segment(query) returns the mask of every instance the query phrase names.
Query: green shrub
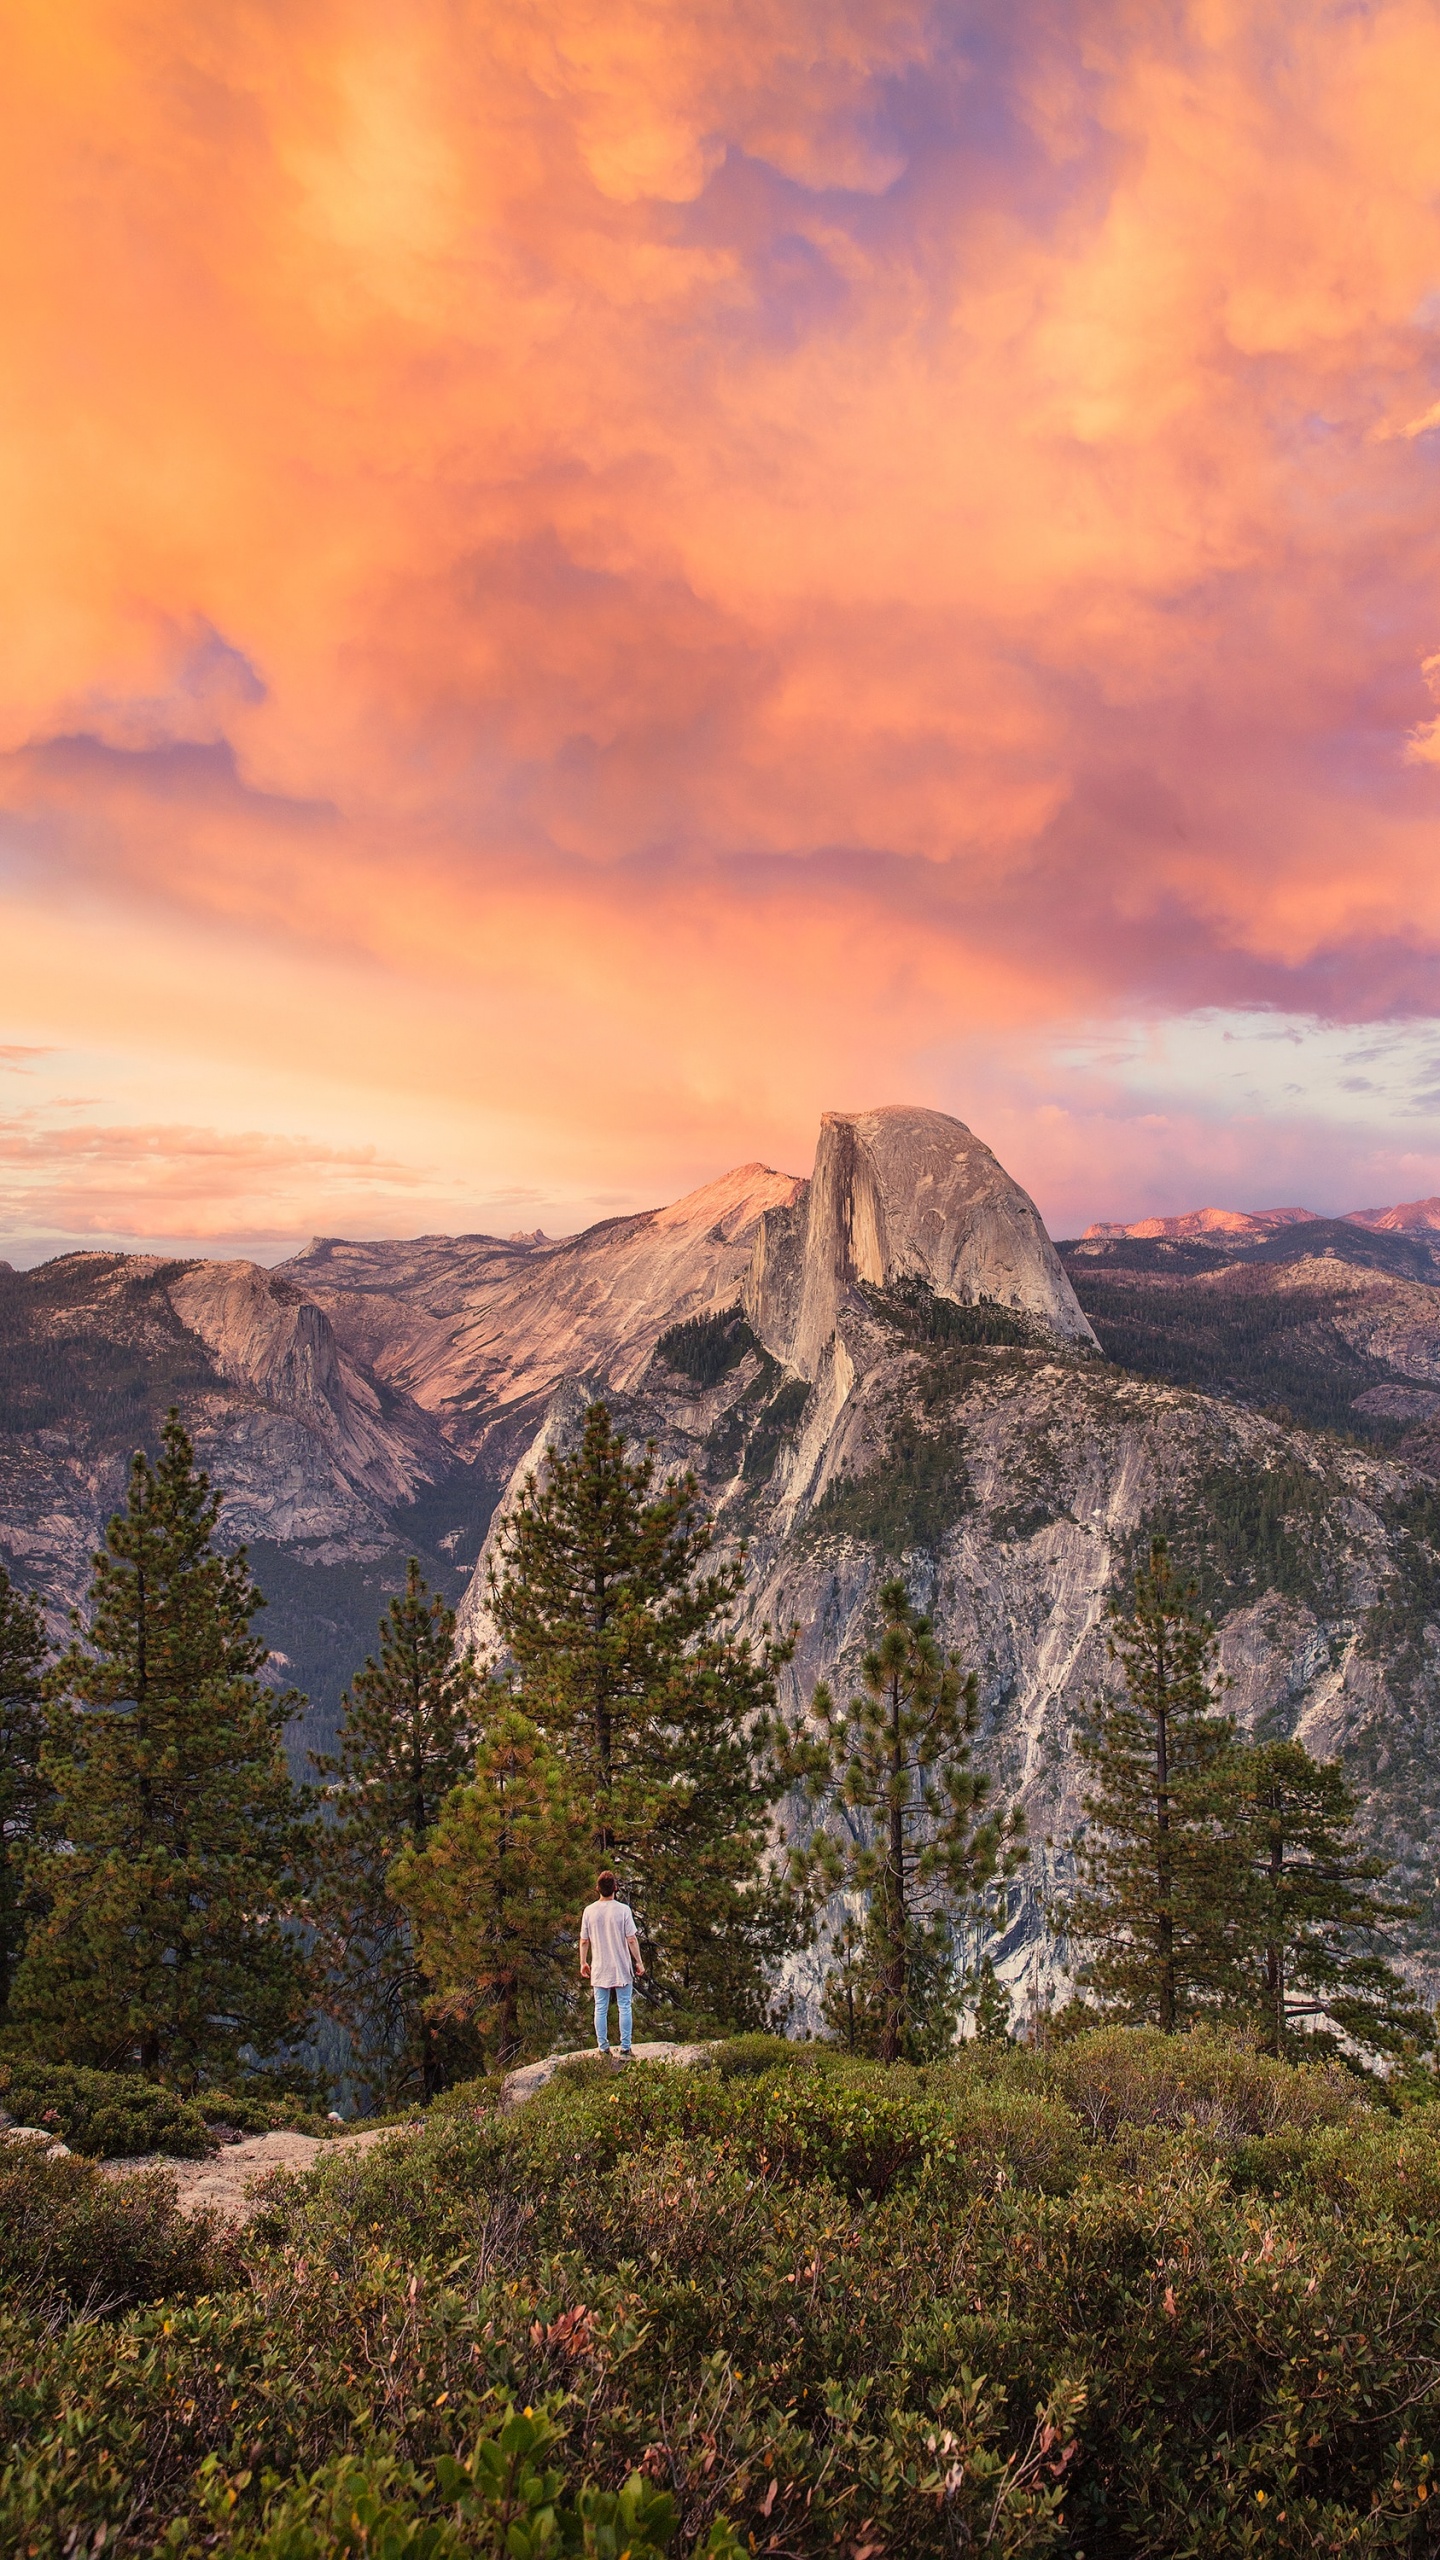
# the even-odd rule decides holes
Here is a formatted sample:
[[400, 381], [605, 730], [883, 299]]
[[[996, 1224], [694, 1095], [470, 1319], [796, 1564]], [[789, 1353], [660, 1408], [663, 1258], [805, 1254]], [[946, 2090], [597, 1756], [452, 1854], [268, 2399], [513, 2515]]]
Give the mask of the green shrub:
[[1334, 2068], [1301, 2068], [1270, 2060], [1242, 2042], [1205, 2029], [1168, 2037], [1150, 2029], [1112, 2028], [1084, 2036], [1047, 2056], [1046, 2083], [1099, 2139], [1110, 2137], [1121, 2124], [1206, 2128], [1226, 2143], [1291, 2127], [1303, 2130], [1363, 2120], [1371, 2110], [1356, 2080]]
[[213, 2147], [200, 2106], [143, 2078], [28, 2058], [0, 2065], [0, 2102], [15, 2122], [46, 2126], [75, 2151], [95, 2157], [127, 2157], [159, 2151], [175, 2157], [200, 2157]]
[[[441, 2454], [427, 2467], [381, 2455], [365, 2460], [349, 2454], [289, 2484], [270, 2499], [262, 2523], [233, 2532], [232, 2486], [216, 2468], [203, 2481], [208, 2548], [240, 2560], [338, 2560], [340, 2555], [383, 2555], [388, 2560], [553, 2560], [563, 2555], [594, 2555], [601, 2560], [656, 2560], [670, 2545], [675, 2525], [675, 2500], [638, 2472], [613, 2491], [587, 2481], [571, 2494], [560, 2472], [544, 2462], [562, 2435], [549, 2407], [522, 2411], [505, 2402], [485, 2419], [471, 2448], [459, 2455]], [[709, 2560], [741, 2560], [743, 2548], [720, 2520], [705, 2540]]]
[[334, 2130], [325, 2119], [307, 2115], [294, 2099], [208, 2090], [190, 2098], [137, 2075], [112, 2073], [20, 2054], [0, 2061], [0, 2103], [14, 2122], [48, 2128], [72, 2150], [93, 2158], [130, 2158], [156, 2154], [178, 2158], [199, 2158], [215, 2148], [217, 2129], [248, 2135], [291, 2126], [321, 2135]]
[[467, 2112], [492, 2112], [499, 2106], [503, 2092], [505, 2074], [496, 2072], [457, 2083], [433, 2098], [427, 2111], [431, 2117], [440, 2117]]
[[[861, 2551], [924, 2560], [967, 2551], [995, 2560], [1318, 2560], [1322, 2553], [1434, 2555], [1440, 2428], [1440, 2128], [1429, 2110], [1395, 2119], [1348, 2081], [1271, 2064], [1218, 2036], [1165, 2040], [1105, 2031], [1051, 2052], [968, 2050], [921, 2073], [844, 2061], [732, 2070], [637, 2065], [629, 2074], [557, 2079], [513, 2116], [471, 2104], [433, 2112], [420, 2132], [274, 2182], [233, 2257], [106, 2322], [0, 2321], [0, 2431], [15, 2450], [0, 2478], [0, 2548], [47, 2560], [103, 2549], [172, 2560], [313, 2560], [348, 2552], [410, 2560], [522, 2551], [542, 2509], [554, 2508], [548, 2553], [662, 2547], [687, 2560], [725, 2518], [721, 2548], [808, 2560]], [[516, 2460], [556, 2485], [507, 2518], [485, 2484], [513, 2411], [543, 2425]]]
[[716, 2069], [724, 2078], [751, 2077], [777, 2069], [815, 2067], [818, 2049], [796, 2044], [780, 2036], [756, 2032], [734, 2036], [717, 2043], [705, 2058], [706, 2067]]
[[82, 2310], [95, 2317], [168, 2295], [180, 2297], [199, 2289], [216, 2271], [216, 2239], [209, 2222], [179, 2215], [171, 2182], [162, 2172], [111, 2180], [80, 2160], [48, 2159], [39, 2146], [0, 2140], [0, 2298], [10, 2310], [29, 2308], [49, 2318]]

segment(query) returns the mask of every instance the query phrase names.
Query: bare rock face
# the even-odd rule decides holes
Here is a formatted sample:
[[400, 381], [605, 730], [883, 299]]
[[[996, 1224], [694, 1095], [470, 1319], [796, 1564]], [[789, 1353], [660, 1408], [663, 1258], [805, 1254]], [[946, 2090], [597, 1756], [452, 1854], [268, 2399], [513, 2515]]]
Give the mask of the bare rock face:
[[795, 1204], [766, 1213], [747, 1277], [745, 1310], [765, 1347], [805, 1377], [815, 1379], [847, 1292], [858, 1281], [882, 1289], [904, 1280], [922, 1280], [938, 1295], [965, 1304], [985, 1299], [1037, 1318], [1063, 1339], [1093, 1344], [1094, 1338], [1034, 1204], [966, 1125], [939, 1112], [892, 1105], [869, 1112], [824, 1115], [812, 1180]]
[[326, 1313], [284, 1278], [246, 1261], [186, 1264], [168, 1284], [168, 1298], [183, 1325], [205, 1345], [221, 1378], [253, 1395], [316, 1439], [343, 1481], [383, 1508], [406, 1503], [454, 1463], [439, 1427], [416, 1408], [391, 1397], [387, 1412], [372, 1376], [341, 1351]]
[[499, 1442], [507, 1468], [517, 1441], [528, 1442], [559, 1379], [585, 1373], [623, 1390], [642, 1375], [660, 1334], [673, 1323], [733, 1306], [741, 1294], [762, 1217], [792, 1202], [806, 1187], [796, 1177], [751, 1162], [666, 1207], [607, 1221], [567, 1239], [436, 1238], [367, 1244], [319, 1240], [283, 1267], [285, 1276], [328, 1313], [342, 1344], [438, 1417], [453, 1445], [468, 1458]]

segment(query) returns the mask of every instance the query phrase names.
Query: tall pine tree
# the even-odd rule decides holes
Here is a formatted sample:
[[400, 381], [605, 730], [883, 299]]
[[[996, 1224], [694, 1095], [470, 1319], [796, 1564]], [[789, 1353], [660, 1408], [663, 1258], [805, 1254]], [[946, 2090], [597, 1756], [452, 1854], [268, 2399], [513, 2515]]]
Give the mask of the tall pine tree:
[[6, 2015], [12, 1982], [24, 1944], [23, 1869], [48, 1792], [39, 1767], [45, 1728], [43, 1680], [50, 1650], [38, 1602], [18, 1591], [0, 1565], [0, 2020]]
[[764, 1874], [769, 1812], [785, 1782], [767, 1747], [777, 1671], [793, 1648], [766, 1637], [754, 1646], [726, 1626], [743, 1590], [743, 1561], [704, 1570], [715, 1536], [692, 1474], [657, 1485], [653, 1451], [630, 1458], [605, 1406], [597, 1403], [587, 1413], [581, 1445], [530, 1480], [507, 1528], [492, 1582], [492, 1606], [523, 1708], [564, 1766], [588, 1822], [592, 1856], [617, 1868], [645, 1944], [651, 1994], [695, 2026], [762, 2024], [769, 2008], [766, 1975], [785, 1949], [788, 1907]]
[[504, 2070], [532, 2051], [544, 2051], [576, 1998], [578, 1920], [594, 1884], [585, 1816], [570, 1793], [564, 1770], [527, 1717], [511, 1707], [494, 1715], [476, 1755], [473, 1776], [447, 1797], [424, 1846], [403, 1851], [390, 1873], [390, 1889], [413, 1925], [417, 1962], [433, 1986], [431, 2014], [473, 2030], [492, 2066]]
[[1396, 1923], [1414, 1915], [1410, 1906], [1385, 1899], [1379, 1889], [1389, 1869], [1386, 1859], [1363, 1851], [1356, 1838], [1357, 1800], [1338, 1763], [1318, 1763], [1297, 1743], [1285, 1740], [1246, 1751], [1240, 1765], [1251, 1869], [1262, 2043], [1277, 2058], [1304, 2052], [1314, 2032], [1335, 2029], [1368, 2053], [1393, 2056], [1435, 2045], [1434, 2022], [1387, 1957]]
[[138, 1452], [131, 1467], [127, 1509], [111, 1521], [95, 1564], [90, 1625], [55, 1664], [40, 1774], [50, 1793], [26, 1873], [41, 1910], [16, 1976], [11, 2010], [38, 2047], [61, 2059], [138, 2070], [196, 2087], [272, 2054], [300, 2032], [309, 2009], [307, 1967], [297, 1938], [283, 1925], [298, 1904], [308, 1825], [286, 1764], [282, 1733], [301, 1700], [259, 1681], [267, 1646], [249, 1628], [261, 1602], [242, 1551], [224, 1556], [212, 1544], [221, 1506], [174, 1411], [166, 1422], [158, 1464]]
[[1081, 1957], [1080, 1984], [1121, 2015], [1171, 2033], [1197, 2012], [1246, 2003], [1246, 1955], [1255, 1919], [1241, 1832], [1234, 1721], [1215, 1708], [1215, 1632], [1194, 1606], [1194, 1592], [1176, 1579], [1165, 1539], [1156, 1538], [1136, 1578], [1130, 1610], [1112, 1607], [1109, 1650], [1122, 1669], [1126, 1695], [1098, 1702], [1075, 1744], [1089, 1788], [1083, 1802], [1088, 1826], [1078, 1846], [1079, 1884], [1061, 1917]]
[[410, 1559], [404, 1591], [392, 1598], [379, 1627], [379, 1660], [369, 1657], [344, 1696], [338, 1752], [312, 1756], [333, 1818], [321, 1834], [317, 1904], [322, 1926], [321, 1953], [328, 1975], [327, 2005], [349, 2031], [357, 2070], [386, 2098], [435, 2094], [464, 2054], [429, 2005], [435, 1987], [415, 1946], [410, 1923], [390, 1887], [389, 1870], [402, 1853], [422, 1848], [435, 1828], [443, 1801], [471, 1768], [481, 1687], [471, 1656], [454, 1654], [455, 1615]]
[[[893, 1578], [881, 1590], [882, 1632], [862, 1664], [863, 1693], [841, 1709], [823, 1683], [814, 1693], [812, 1730], [821, 1756], [808, 1789], [823, 1808], [823, 1821], [799, 1865], [826, 1891], [862, 1896], [881, 2059], [919, 2058], [935, 2039], [923, 2030], [938, 1997], [949, 2002], [945, 2023], [952, 2038], [956, 2002], [953, 1926], [998, 1872], [1011, 1872], [1021, 1853], [1023, 1822], [1019, 1813], [985, 1813], [990, 1781], [972, 1767], [971, 1753], [978, 1715], [977, 1682], [942, 1654], [926, 1619], [912, 1608], [904, 1581]], [[847, 2023], [855, 2011], [854, 1986], [847, 1991]]]

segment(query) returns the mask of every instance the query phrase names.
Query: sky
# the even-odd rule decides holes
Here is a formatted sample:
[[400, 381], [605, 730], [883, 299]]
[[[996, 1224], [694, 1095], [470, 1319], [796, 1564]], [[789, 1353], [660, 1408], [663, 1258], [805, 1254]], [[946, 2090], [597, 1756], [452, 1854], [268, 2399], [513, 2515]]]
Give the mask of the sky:
[[19, 1262], [81, 1244], [279, 1256], [310, 1235], [576, 1228], [755, 1159], [806, 1172], [820, 1111], [913, 1100], [965, 1118], [1035, 1196], [1053, 1231], [1201, 1205], [1364, 1207], [1440, 1192], [1440, 23], [1433, 0], [974, 0], [19, 0], [0, 95], [0, 576], [0, 1252]]

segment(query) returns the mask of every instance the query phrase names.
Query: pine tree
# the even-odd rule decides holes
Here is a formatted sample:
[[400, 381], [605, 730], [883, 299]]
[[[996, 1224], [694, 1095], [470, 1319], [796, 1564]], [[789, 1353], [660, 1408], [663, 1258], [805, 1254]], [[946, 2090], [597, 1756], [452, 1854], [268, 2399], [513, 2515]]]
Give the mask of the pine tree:
[[797, 1866], [824, 1890], [863, 1895], [880, 2015], [878, 2050], [887, 2063], [918, 2052], [944, 1980], [948, 1982], [950, 2031], [955, 2017], [952, 1923], [999, 1872], [1012, 1872], [1021, 1854], [1023, 1823], [1019, 1813], [985, 1815], [990, 1782], [970, 1765], [979, 1704], [975, 1676], [963, 1677], [956, 1657], [944, 1658], [925, 1618], [911, 1608], [904, 1582], [895, 1578], [881, 1590], [882, 1634], [861, 1665], [864, 1694], [839, 1709], [827, 1685], [818, 1686], [811, 1707], [819, 1760], [808, 1790], [822, 1808], [822, 1824]]
[[392, 1598], [379, 1627], [379, 1659], [368, 1658], [343, 1698], [338, 1752], [312, 1756], [333, 1819], [322, 1834], [317, 1901], [322, 1920], [321, 1952], [329, 1974], [327, 2005], [350, 2031], [357, 2064], [371, 2084], [393, 2099], [414, 2086], [428, 2099], [444, 2084], [449, 2065], [444, 2024], [427, 2009], [434, 1987], [414, 1948], [409, 1922], [389, 1886], [389, 1870], [402, 1853], [423, 1848], [439, 1818], [442, 1802], [471, 1769], [482, 1686], [469, 1653], [454, 1655], [455, 1613], [428, 1586], [411, 1558], [404, 1591]]
[[390, 1890], [413, 1924], [417, 1965], [433, 1986], [432, 2013], [474, 2030], [488, 2058], [503, 2071], [529, 2051], [544, 2050], [575, 1996], [579, 1918], [593, 1879], [586, 1823], [569, 1790], [564, 1770], [528, 1718], [511, 1707], [491, 1720], [469, 1781], [448, 1795], [424, 1846], [403, 1851], [390, 1873]]
[[58, 2058], [138, 2070], [194, 2086], [272, 2054], [300, 2032], [308, 2010], [306, 1960], [286, 1921], [298, 1904], [308, 1825], [284, 1758], [283, 1730], [302, 1700], [259, 1681], [267, 1646], [249, 1630], [261, 1602], [243, 1552], [222, 1556], [212, 1546], [220, 1505], [173, 1410], [165, 1425], [158, 1464], [139, 1452], [132, 1463], [126, 1511], [112, 1520], [95, 1563], [90, 1625], [53, 1667], [40, 1774], [51, 1794], [26, 1874], [42, 1910], [17, 1973], [11, 2011], [39, 2047]]
[[1318, 1763], [1297, 1743], [1285, 1740], [1245, 1752], [1241, 1765], [1259, 1954], [1262, 2043], [1276, 2058], [1304, 2051], [1310, 2036], [1295, 2034], [1307, 2021], [1333, 2028], [1367, 2052], [1392, 2055], [1434, 2046], [1434, 2022], [1382, 1951], [1395, 1923], [1414, 1915], [1411, 1905], [1384, 1900], [1377, 1889], [1390, 1869], [1385, 1858], [1362, 1851], [1355, 1837], [1357, 1800], [1338, 1763]]
[[1012, 2008], [1010, 1995], [997, 1976], [992, 1959], [988, 1955], [981, 1964], [974, 2010], [974, 2034], [977, 2041], [992, 2043], [1008, 2043], [1013, 2041], [1011, 2029]]
[[777, 1671], [793, 1647], [766, 1637], [754, 1646], [725, 1625], [743, 1591], [743, 1560], [702, 1571], [715, 1534], [690, 1473], [657, 1486], [653, 1450], [630, 1459], [603, 1403], [587, 1412], [582, 1443], [570, 1456], [549, 1455], [541, 1478], [531, 1478], [509, 1524], [491, 1586], [492, 1607], [522, 1705], [562, 1764], [585, 1813], [594, 1860], [623, 1865], [646, 1957], [650, 1993], [691, 2021], [735, 2028], [763, 2023], [768, 2010], [766, 1972], [783, 1954], [789, 1922], [784, 1897], [769, 1887], [764, 1870], [769, 1811], [785, 1781], [767, 1745]]
[[1193, 1589], [1177, 1582], [1164, 1538], [1157, 1538], [1136, 1577], [1131, 1609], [1112, 1607], [1109, 1651], [1122, 1668], [1126, 1696], [1099, 1702], [1075, 1744], [1089, 1783], [1083, 1806], [1089, 1826], [1079, 1846], [1080, 1884], [1062, 1916], [1071, 1940], [1083, 1954], [1080, 1983], [1122, 2014], [1170, 2033], [1197, 2010], [1244, 2003], [1246, 1947], [1254, 1924], [1240, 1826], [1234, 1723], [1214, 1707], [1215, 1632], [1195, 1610]]
[[819, 2004], [821, 2019], [834, 2038], [854, 2057], [878, 2052], [881, 2014], [873, 1951], [865, 1921], [847, 1910], [843, 1918], [829, 1931], [826, 1968]]
[[0, 1565], [0, 2020], [5, 2016], [14, 1975], [24, 1945], [23, 1868], [48, 1793], [39, 1767], [45, 1727], [43, 1684], [45, 1667], [50, 1651], [38, 1602], [18, 1591]]

